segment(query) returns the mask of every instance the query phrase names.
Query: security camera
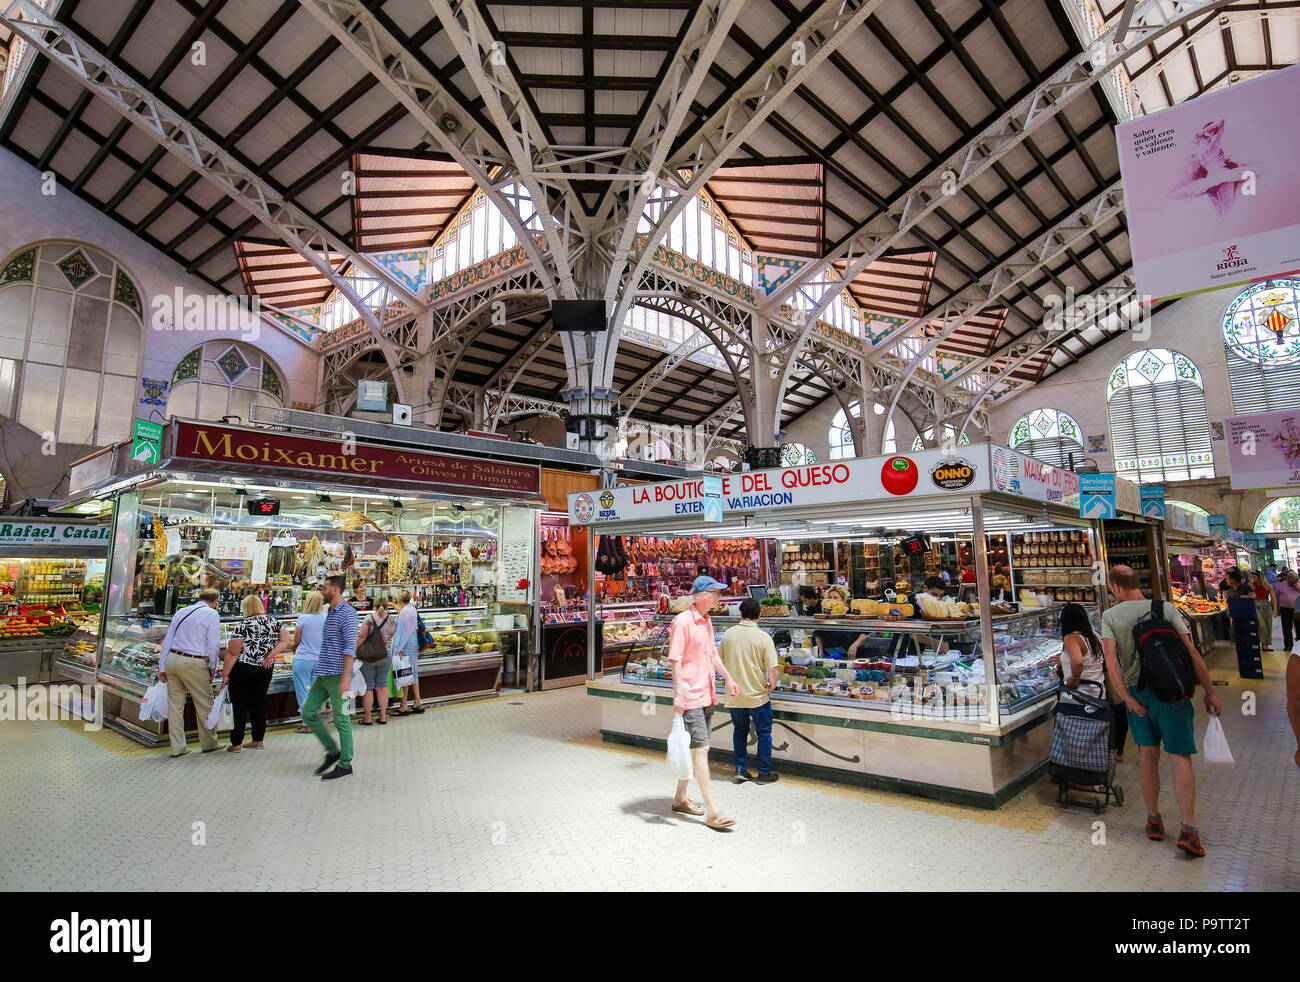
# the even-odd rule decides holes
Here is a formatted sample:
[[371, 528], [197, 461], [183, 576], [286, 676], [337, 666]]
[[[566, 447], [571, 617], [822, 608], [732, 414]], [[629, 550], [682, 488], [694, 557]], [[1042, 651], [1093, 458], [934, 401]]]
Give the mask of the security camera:
[[438, 124], [442, 130], [449, 133], [453, 133], [459, 130], [461, 126], [459, 119], [450, 113], [445, 113], [439, 117]]

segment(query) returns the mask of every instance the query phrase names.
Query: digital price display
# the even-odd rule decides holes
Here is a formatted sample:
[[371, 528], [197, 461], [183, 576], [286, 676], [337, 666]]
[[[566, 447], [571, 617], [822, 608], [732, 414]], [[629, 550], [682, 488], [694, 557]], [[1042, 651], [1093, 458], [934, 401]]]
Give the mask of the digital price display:
[[923, 533], [915, 533], [902, 540], [901, 544], [905, 552], [909, 555], [920, 555], [926, 552], [929, 546], [927, 538]]
[[274, 516], [279, 514], [280, 510], [280, 502], [278, 499], [266, 498], [259, 498], [255, 499], [250, 499], [247, 503], [247, 510], [250, 515], [257, 516]]

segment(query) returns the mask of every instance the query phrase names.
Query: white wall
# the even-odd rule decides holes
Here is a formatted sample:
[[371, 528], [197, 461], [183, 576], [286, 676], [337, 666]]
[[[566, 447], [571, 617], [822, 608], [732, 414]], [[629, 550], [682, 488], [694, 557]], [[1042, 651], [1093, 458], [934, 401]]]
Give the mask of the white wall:
[[[144, 310], [142, 375], [149, 378], [169, 379], [178, 360], [195, 346], [218, 336], [208, 332], [190, 332], [152, 329], [151, 302], [155, 296], [173, 296], [177, 286], [187, 295], [208, 295], [217, 293], [209, 284], [185, 272], [184, 268], [62, 186], [51, 196], [42, 194], [41, 174], [10, 152], [0, 148], [0, 186], [7, 190], [3, 218], [0, 222], [0, 263], [27, 246], [50, 240], [67, 240], [84, 243], [115, 258], [134, 280], [141, 293]], [[287, 387], [286, 399], [315, 403], [319, 357], [315, 351], [287, 331], [263, 321], [257, 341], [246, 335], [231, 335], [261, 350], [280, 368]], [[10, 452], [7, 464], [11, 472], [31, 475], [11, 491], [11, 497], [46, 497], [55, 489], [43, 485], [59, 479], [48, 476], [63, 470], [57, 463], [28, 461], [24, 451]], [[6, 433], [18, 424], [8, 423]]]
[[[992, 439], [1006, 442], [1011, 428], [1020, 417], [1037, 408], [1055, 408], [1071, 414], [1083, 428], [1085, 453], [1095, 459], [1103, 472], [1114, 470], [1107, 418], [1106, 384], [1110, 374], [1119, 361], [1141, 348], [1159, 347], [1177, 350], [1192, 360], [1201, 371], [1209, 420], [1218, 421], [1233, 413], [1221, 329], [1222, 318], [1229, 302], [1241, 291], [1234, 289], [1185, 298], [1156, 314], [1151, 321], [1108, 342], [1044, 382], [995, 406], [990, 414]], [[1228, 474], [1225, 442], [1212, 442], [1216, 474]], [[1087, 435], [1107, 434], [1108, 453], [1089, 453]]]

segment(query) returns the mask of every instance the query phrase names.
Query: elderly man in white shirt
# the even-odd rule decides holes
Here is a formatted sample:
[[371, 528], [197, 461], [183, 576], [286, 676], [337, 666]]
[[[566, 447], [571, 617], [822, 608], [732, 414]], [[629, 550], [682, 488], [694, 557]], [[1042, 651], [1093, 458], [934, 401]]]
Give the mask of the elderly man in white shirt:
[[188, 754], [184, 716], [186, 692], [194, 702], [201, 748], [204, 754], [218, 749], [216, 733], [203, 725], [213, 705], [212, 683], [218, 663], [220, 644], [220, 618], [216, 608], [220, 595], [215, 589], [205, 589], [200, 593], [198, 602], [176, 613], [165, 636], [160, 654], [158, 679], [167, 684], [170, 756], [174, 758]]

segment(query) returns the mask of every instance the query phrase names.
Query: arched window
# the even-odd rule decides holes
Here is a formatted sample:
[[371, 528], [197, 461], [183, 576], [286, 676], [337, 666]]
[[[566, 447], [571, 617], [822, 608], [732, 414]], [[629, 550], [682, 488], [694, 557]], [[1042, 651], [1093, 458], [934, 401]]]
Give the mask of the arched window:
[[178, 363], [172, 374], [167, 410], [168, 415], [214, 421], [225, 415], [235, 415], [247, 423], [251, 404], [261, 402], [281, 406], [287, 405], [283, 376], [260, 351], [242, 343], [221, 340], [207, 342], [187, 353]]
[[1012, 449], [1058, 467], [1068, 467], [1070, 452], [1078, 459], [1084, 457], [1079, 424], [1073, 417], [1056, 409], [1044, 408], [1035, 410], [1016, 422], [1010, 432], [1010, 442]]
[[1300, 534], [1300, 497], [1291, 497], [1277, 498], [1269, 503], [1258, 515], [1253, 528], [1254, 533], [1279, 533]]
[[86, 447], [103, 446], [128, 438], [135, 413], [140, 368], [143, 303], [135, 282], [112, 258], [92, 248], [72, 242], [53, 242], [27, 248], [12, 256], [0, 270], [0, 415], [12, 418], [36, 434], [54, 433], [58, 442]]
[[[829, 456], [831, 460], [847, 459], [855, 456], [855, 451], [851, 427], [849, 423], [849, 416], [841, 406], [832, 421], [829, 434]], [[850, 405], [856, 417], [859, 404], [855, 402]]]
[[1234, 412], [1240, 414], [1300, 408], [1300, 280], [1278, 279], [1254, 284], [1240, 293], [1228, 304], [1222, 323], [1230, 388]]
[[[934, 439], [934, 429], [931, 427], [923, 431], [923, 434], [917, 436], [914, 440], [911, 449], [912, 452], [918, 452], [925, 449], [925, 443]], [[965, 446], [970, 444], [969, 436], [964, 432], [957, 441], [957, 446]], [[944, 428], [944, 435], [949, 438], [955, 436], [955, 429], [949, 425]]]
[[1168, 349], [1144, 349], [1127, 356], [1111, 373], [1107, 386], [1107, 409], [1116, 473], [1143, 482], [1165, 482], [1215, 477], [1203, 382], [1199, 370], [1185, 355]]
[[812, 450], [802, 443], [786, 443], [781, 445], [781, 453], [780, 458], [781, 466], [786, 467], [798, 466], [817, 463], [817, 456]]
[[1193, 514], [1208, 518], [1210, 513], [1199, 506], [1185, 501], [1173, 499], [1166, 499], [1166, 505], [1175, 506], [1183, 510]]

